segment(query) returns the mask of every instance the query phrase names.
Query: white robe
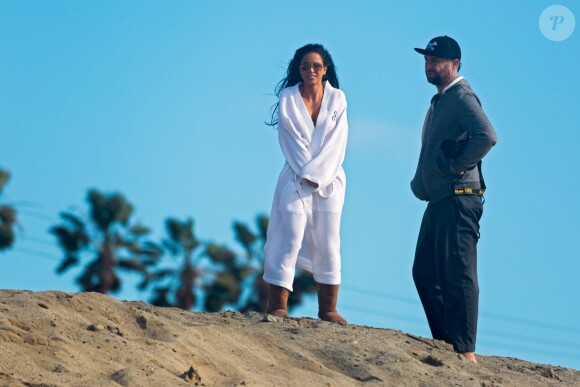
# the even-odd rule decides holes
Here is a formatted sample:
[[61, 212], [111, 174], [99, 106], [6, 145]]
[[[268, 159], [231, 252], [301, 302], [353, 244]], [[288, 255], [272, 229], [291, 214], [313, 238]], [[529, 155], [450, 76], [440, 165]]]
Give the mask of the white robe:
[[[344, 201], [346, 178], [342, 165], [344, 159], [347, 140], [348, 126], [346, 110], [347, 105], [344, 93], [325, 82], [322, 102], [316, 125], [312, 121], [297, 85], [285, 89], [280, 93], [278, 125], [279, 142], [286, 161], [278, 179], [271, 212], [265, 248], [264, 280], [271, 284], [281, 286], [291, 290], [296, 266], [313, 273], [315, 281], [324, 284], [339, 284], [341, 280], [340, 265], [340, 238], [339, 234], [341, 214]], [[302, 180], [307, 179], [318, 184], [316, 190]]]

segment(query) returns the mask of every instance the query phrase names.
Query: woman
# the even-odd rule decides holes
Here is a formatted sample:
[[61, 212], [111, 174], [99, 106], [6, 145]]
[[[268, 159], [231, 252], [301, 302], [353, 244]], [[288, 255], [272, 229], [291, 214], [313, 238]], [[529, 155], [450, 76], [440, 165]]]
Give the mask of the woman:
[[287, 299], [292, 288], [296, 266], [311, 272], [318, 285], [319, 319], [337, 323], [346, 323], [345, 319], [337, 313], [336, 308], [339, 285], [341, 281], [340, 266], [340, 244], [339, 229], [345, 191], [346, 177], [341, 165], [344, 159], [348, 128], [346, 109], [347, 105], [344, 93], [340, 89], [335, 67], [330, 54], [321, 44], [309, 44], [297, 50], [288, 67], [286, 75], [275, 89], [280, 101], [275, 105], [270, 126], [277, 125], [280, 145], [286, 161], [278, 179], [267, 234], [264, 280], [269, 284], [269, 297], [268, 314], [287, 317]]

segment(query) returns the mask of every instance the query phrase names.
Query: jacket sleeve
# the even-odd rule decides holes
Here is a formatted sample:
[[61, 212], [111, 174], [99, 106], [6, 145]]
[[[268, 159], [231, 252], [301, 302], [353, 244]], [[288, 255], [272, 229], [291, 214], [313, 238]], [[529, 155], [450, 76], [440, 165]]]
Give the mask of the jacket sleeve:
[[323, 146], [318, 154], [317, 154], [303, 166], [300, 176], [313, 182], [318, 184], [318, 189], [328, 186], [337, 177], [339, 169], [344, 161], [347, 141], [348, 133], [347, 104], [343, 93], [341, 93], [335, 126], [326, 133]]
[[426, 137], [426, 133], [428, 121], [432, 112], [432, 107], [430, 107], [427, 113], [424, 121], [422, 133], [421, 138], [421, 149], [418, 164], [416, 170], [415, 175], [410, 184], [412, 191], [416, 198], [424, 201], [428, 201], [429, 199], [428, 195], [424, 186], [422, 177], [423, 155], [425, 145]]
[[428, 201], [429, 197], [425, 189], [422, 178], [421, 173], [421, 167], [422, 161], [420, 156], [420, 159], [416, 171], [415, 175], [410, 184], [412, 191], [416, 198], [424, 201]]
[[461, 173], [475, 166], [489, 151], [498, 141], [495, 131], [489, 120], [483, 111], [479, 99], [472, 93], [467, 93], [460, 96], [459, 101], [459, 105], [461, 109], [458, 115], [458, 119], [461, 126], [467, 133], [471, 137], [462, 153], [451, 163], [451, 169], [457, 173]]

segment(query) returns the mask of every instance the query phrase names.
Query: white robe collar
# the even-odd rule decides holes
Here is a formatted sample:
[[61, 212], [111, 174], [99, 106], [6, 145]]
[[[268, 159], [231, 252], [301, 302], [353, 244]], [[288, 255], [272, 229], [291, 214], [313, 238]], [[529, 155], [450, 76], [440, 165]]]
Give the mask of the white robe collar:
[[311, 140], [310, 145], [311, 153], [316, 154], [322, 146], [326, 131], [321, 129], [328, 115], [328, 107], [329, 95], [335, 90], [328, 81], [324, 81], [324, 91], [320, 109], [316, 124], [314, 124], [302, 97], [299, 88], [302, 82], [295, 85], [293, 91], [295, 102], [302, 115], [307, 126], [307, 133], [306, 133]]

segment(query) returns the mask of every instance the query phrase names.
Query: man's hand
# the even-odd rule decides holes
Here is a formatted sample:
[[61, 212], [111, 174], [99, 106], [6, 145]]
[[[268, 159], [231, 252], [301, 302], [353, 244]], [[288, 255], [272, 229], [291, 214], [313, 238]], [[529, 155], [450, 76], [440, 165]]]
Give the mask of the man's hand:
[[453, 163], [454, 164], [456, 160], [454, 159], [450, 159], [442, 157], [437, 158], [437, 166], [443, 173], [448, 174], [461, 176], [466, 172], [463, 170], [459, 170], [453, 167]]

